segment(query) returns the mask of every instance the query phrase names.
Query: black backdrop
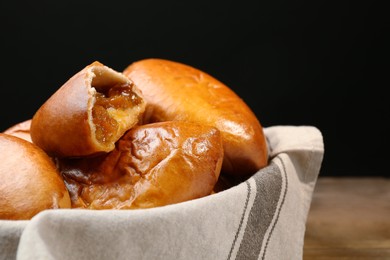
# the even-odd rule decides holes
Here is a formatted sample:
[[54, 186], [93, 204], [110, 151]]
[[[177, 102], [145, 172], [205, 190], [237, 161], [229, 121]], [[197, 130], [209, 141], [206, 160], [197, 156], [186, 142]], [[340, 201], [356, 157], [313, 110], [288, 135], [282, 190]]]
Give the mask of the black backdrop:
[[276, 125], [314, 125], [324, 134], [325, 154], [320, 176], [358, 176], [387, 175], [384, 165], [389, 156], [389, 107], [388, 96], [384, 91], [389, 86], [388, 51], [384, 40], [389, 31], [386, 10], [374, 1], [361, 2], [340, 0], [296, 1], [279, 0], [273, 1], [230, 1], [225, 0], [171, 1], [45, 1], [1, 1], [1, 74], [0, 131], [31, 117], [43, 102], [72, 75], [95, 60], [121, 72], [132, 61], [152, 57], [165, 58], [189, 64], [211, 74], [232, 88], [254, 111], [264, 127]]

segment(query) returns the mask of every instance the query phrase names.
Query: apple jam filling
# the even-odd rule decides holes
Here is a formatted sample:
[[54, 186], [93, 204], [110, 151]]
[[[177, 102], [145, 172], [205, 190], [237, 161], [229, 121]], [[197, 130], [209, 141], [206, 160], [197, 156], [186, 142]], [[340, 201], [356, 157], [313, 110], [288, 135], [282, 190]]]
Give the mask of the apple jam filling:
[[137, 94], [132, 91], [132, 86], [128, 84], [118, 84], [110, 88], [105, 92], [101, 91], [95, 93], [95, 103], [92, 112], [93, 122], [95, 126], [95, 135], [97, 140], [103, 144], [113, 142], [117, 136], [118, 129], [122, 127], [126, 127], [128, 112], [135, 106], [139, 105], [142, 101], [142, 100]]

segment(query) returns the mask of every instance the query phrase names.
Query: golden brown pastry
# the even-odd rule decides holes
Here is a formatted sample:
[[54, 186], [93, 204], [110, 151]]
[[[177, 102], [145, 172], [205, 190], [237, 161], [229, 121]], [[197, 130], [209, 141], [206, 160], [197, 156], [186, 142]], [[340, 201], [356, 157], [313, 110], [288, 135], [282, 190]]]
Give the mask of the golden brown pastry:
[[35, 145], [27, 141], [17, 137], [0, 133], [0, 156], [1, 160], [0, 167], [0, 219], [17, 220], [26, 220], [30, 219], [38, 213], [46, 209], [67, 208], [71, 207], [70, 197], [62, 178], [54, 163], [45, 152]]
[[172, 204], [198, 198], [211, 194], [220, 174], [223, 157], [223, 147], [220, 131], [213, 127], [178, 121], [176, 122], [164, 122], [137, 126], [128, 131], [117, 143], [115, 150], [107, 154], [91, 158], [67, 159], [58, 159], [59, 168], [71, 195], [72, 208], [105, 209], [125, 209], [148, 208]]
[[266, 166], [268, 162], [267, 145], [261, 124], [255, 115], [243, 100], [224, 84], [208, 74], [190, 66], [172, 61], [160, 59], [144, 59], [131, 64], [122, 72], [131, 79], [141, 90], [147, 103], [147, 107], [144, 116], [145, 122], [154, 122], [175, 120], [190, 121], [216, 127], [222, 132], [225, 154], [222, 171], [234, 175], [247, 176]]
[[15, 136], [23, 139], [27, 141], [32, 142], [30, 133], [31, 119], [29, 119], [22, 122], [16, 124], [10, 127], [3, 132], [3, 133]]
[[31, 124], [31, 140], [51, 156], [62, 157], [72, 157], [93, 155], [104, 152], [108, 152], [114, 149], [116, 141], [129, 129], [139, 123], [139, 119], [145, 110], [145, 103], [141, 93], [131, 80], [120, 73], [98, 62], [94, 62], [73, 76], [46, 101], [33, 116]]

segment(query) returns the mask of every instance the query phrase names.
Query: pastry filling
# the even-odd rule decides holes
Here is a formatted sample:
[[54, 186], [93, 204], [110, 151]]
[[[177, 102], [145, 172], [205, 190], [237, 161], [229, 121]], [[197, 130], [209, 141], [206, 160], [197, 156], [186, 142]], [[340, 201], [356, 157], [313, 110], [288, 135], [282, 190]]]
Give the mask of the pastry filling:
[[110, 88], [105, 92], [100, 90], [99, 89], [95, 96], [95, 103], [92, 111], [93, 121], [96, 128], [95, 133], [96, 139], [100, 142], [104, 144], [116, 141], [118, 130], [127, 125], [129, 112], [133, 107], [142, 103], [142, 99], [137, 94], [132, 91], [132, 85], [125, 83], [127, 84], [118, 84]]

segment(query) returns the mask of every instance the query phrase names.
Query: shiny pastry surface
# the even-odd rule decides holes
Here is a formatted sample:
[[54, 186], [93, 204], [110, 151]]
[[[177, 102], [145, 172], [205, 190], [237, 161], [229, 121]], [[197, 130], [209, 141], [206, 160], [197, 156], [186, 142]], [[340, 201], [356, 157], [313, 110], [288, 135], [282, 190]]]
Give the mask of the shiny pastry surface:
[[62, 86], [43, 104], [33, 116], [31, 124], [31, 135], [32, 141], [52, 156], [59, 157], [71, 157], [88, 156], [111, 151], [115, 146], [115, 142], [129, 129], [137, 124], [145, 109], [145, 103], [140, 90], [126, 77], [120, 73], [98, 62], [94, 62], [77, 73]]
[[40, 212], [47, 209], [68, 208], [72, 207], [68, 191], [60, 174], [51, 158], [37, 146], [23, 139], [6, 134], [0, 133], [0, 156], [1, 160], [0, 167], [0, 219], [17, 220], [28, 220]]
[[58, 159], [58, 165], [71, 195], [73, 208], [109, 209], [147, 208], [172, 204], [202, 197], [211, 194], [220, 174], [223, 156], [223, 149], [220, 131], [213, 127], [184, 122], [161, 122], [134, 127], [130, 130], [118, 141], [115, 149], [110, 153], [92, 158], [72, 159]]
[[140, 88], [147, 103], [146, 111], [144, 115], [145, 122], [155, 122], [175, 120], [194, 122], [214, 126], [222, 132], [225, 154], [222, 171], [234, 175], [251, 175], [268, 164], [268, 154], [267, 145], [261, 124], [256, 116], [242, 99], [227, 86], [212, 76], [198, 69], [185, 64], [163, 59], [144, 59], [131, 64], [122, 72]]

